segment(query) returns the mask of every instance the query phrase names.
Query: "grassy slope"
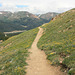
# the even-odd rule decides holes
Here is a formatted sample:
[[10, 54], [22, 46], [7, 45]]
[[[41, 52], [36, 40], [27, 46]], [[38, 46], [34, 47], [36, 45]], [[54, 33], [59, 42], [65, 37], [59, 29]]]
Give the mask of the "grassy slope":
[[40, 39], [38, 43], [38, 47], [42, 50], [44, 50], [47, 55], [47, 58], [52, 62], [49, 64], [56, 65], [60, 65], [60, 63], [65, 67], [67, 67], [69, 69], [68, 72], [70, 75], [74, 75], [75, 73], [75, 44], [74, 39], [75, 41], [75, 35], [74, 37], [75, 33], [75, 9], [73, 9], [57, 16], [49, 23], [41, 27], [45, 28], [44, 29], [44, 33], [42, 37]]
[[29, 53], [28, 50], [28, 48], [30, 48], [33, 41], [38, 31], [38, 28], [32, 30], [26, 31], [23, 33], [16, 36], [14, 36], [5, 41], [4, 43], [0, 44], [0, 72], [1, 74], [0, 75], [24, 75], [26, 73], [25, 70], [25, 66], [27, 65], [26, 60], [27, 57]]

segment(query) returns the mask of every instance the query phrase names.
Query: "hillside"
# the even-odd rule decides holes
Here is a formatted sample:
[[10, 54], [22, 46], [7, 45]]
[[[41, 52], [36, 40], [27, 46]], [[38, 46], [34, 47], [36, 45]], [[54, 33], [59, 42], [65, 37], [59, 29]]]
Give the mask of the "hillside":
[[[73, 10], [70, 10], [61, 14], [60, 14], [53, 18], [50, 22], [45, 24], [41, 26], [40, 30], [38, 33], [38, 28], [37, 28], [30, 30], [24, 32], [16, 36], [11, 37], [7, 40], [2, 43], [0, 43], [0, 75], [25, 75], [26, 73], [26, 68], [30, 68], [29, 69], [28, 74], [29, 73], [29, 75], [31, 74], [30, 72], [31, 70], [33, 75], [34, 74], [35, 75], [36, 70], [38, 70], [37, 72], [37, 74], [46, 75], [48, 72], [48, 74], [52, 73], [50, 74], [54, 75], [58, 74], [59, 75], [65, 75], [63, 73], [61, 74], [60, 70], [58, 73], [59, 68], [57, 67], [58, 68], [53, 67], [53, 69], [51, 66], [49, 67], [50, 66], [48, 65], [61, 66], [61, 70], [68, 73], [70, 75], [74, 75], [75, 73], [75, 44], [74, 42], [75, 38], [74, 33], [75, 35], [75, 9], [71, 9]], [[29, 56], [29, 52], [31, 55], [30, 56], [32, 57], [31, 60], [29, 59], [31, 61], [29, 66], [27, 67], [26, 66], [28, 62], [26, 64], [27, 57]], [[49, 64], [47, 60], [46, 61], [46, 56], [47, 54], [47, 59], [50, 60]], [[40, 51], [37, 47], [37, 44], [38, 46], [41, 50]], [[27, 50], [31, 47], [30, 51]], [[45, 50], [46, 55], [44, 54], [43, 50], [44, 52]], [[44, 72], [42, 72], [42, 70], [43, 68], [44, 70]], [[0, 34], [3, 36], [4, 36], [4, 34]], [[41, 64], [43, 66], [40, 68]], [[35, 71], [34, 73], [33, 73], [34, 69]], [[45, 68], [46, 68], [48, 69], [45, 70]], [[39, 70], [37, 68], [39, 67]], [[40, 72], [38, 72], [38, 71], [40, 70]], [[36, 59], [36, 64], [35, 62]], [[44, 33], [43, 31], [44, 29]], [[42, 34], [43, 32], [43, 36]], [[36, 43], [38, 42], [38, 44]], [[41, 51], [42, 49], [43, 51]], [[31, 51], [32, 53], [30, 53]], [[44, 67], [43, 65], [44, 63]], [[38, 41], [39, 40], [39, 43]], [[42, 59], [44, 60], [41, 60]], [[35, 64], [32, 64], [33, 63]], [[45, 71], [45, 74], [44, 73]], [[60, 74], [59, 73], [60, 71]]]
[[29, 54], [28, 50], [31, 46], [33, 41], [35, 38], [38, 31], [38, 28], [32, 30], [26, 31], [23, 33], [16, 36], [14, 36], [10, 38], [1, 44], [0, 45], [0, 75], [25, 75], [26, 72], [25, 71], [26, 67], [25, 66], [27, 65], [26, 60]]
[[35, 28], [43, 24], [44, 22], [45, 24], [45, 22], [36, 16], [30, 13], [25, 11], [21, 11], [12, 13], [7, 11], [5, 12], [6, 11], [1, 11], [0, 14], [0, 32], [8, 32], [18, 30], [27, 30]]
[[60, 65], [62, 67], [61, 70], [66, 72], [70, 75], [75, 75], [75, 41], [74, 43], [75, 39], [75, 9], [71, 9], [73, 10], [70, 10], [61, 14], [60, 14], [52, 19], [51, 22], [50, 22], [47, 24], [42, 26], [42, 27], [44, 30], [43, 36], [41, 37], [38, 43], [38, 47], [42, 50], [44, 50], [47, 56], [47, 59], [50, 60], [50, 64], [53, 65], [58, 65], [56, 66]]

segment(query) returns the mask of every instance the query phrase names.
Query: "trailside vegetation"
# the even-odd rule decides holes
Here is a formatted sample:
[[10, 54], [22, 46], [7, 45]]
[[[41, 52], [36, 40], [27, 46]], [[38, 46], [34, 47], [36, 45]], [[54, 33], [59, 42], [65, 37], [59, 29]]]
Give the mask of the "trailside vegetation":
[[0, 45], [0, 75], [25, 75], [26, 71], [25, 71], [27, 63], [26, 62], [26, 58], [27, 58], [29, 54], [28, 50], [31, 46], [37, 34], [38, 30], [38, 28], [32, 30], [26, 31], [18, 35], [11, 37], [7, 40], [5, 41], [1, 44]]
[[75, 75], [75, 9], [71, 9], [73, 10], [70, 10], [61, 14], [60, 14], [52, 19], [49, 23], [41, 27], [45, 30], [44, 31], [43, 36], [41, 37], [38, 43], [38, 47], [42, 50], [44, 50], [47, 55], [47, 59], [51, 60], [50, 61], [50, 64], [53, 65], [60, 65], [62, 67], [62, 71], [64, 71], [68, 73], [70, 75]]

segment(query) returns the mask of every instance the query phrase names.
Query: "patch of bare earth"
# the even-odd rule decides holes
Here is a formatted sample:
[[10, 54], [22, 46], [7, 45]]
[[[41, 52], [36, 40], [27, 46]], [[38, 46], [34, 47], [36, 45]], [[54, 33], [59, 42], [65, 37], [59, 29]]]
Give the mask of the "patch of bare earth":
[[61, 72], [59, 67], [55, 67], [50, 65], [46, 58], [46, 55], [43, 50], [42, 52], [39, 48], [38, 50], [37, 43], [42, 35], [43, 31], [43, 29], [41, 28], [39, 28], [39, 31], [32, 45], [31, 49], [28, 50], [31, 52], [30, 56], [27, 60], [28, 65], [26, 70], [27, 74], [25, 75], [67, 75], [65, 73]]
[[0, 73], [0, 74], [5, 71], [1, 70]]

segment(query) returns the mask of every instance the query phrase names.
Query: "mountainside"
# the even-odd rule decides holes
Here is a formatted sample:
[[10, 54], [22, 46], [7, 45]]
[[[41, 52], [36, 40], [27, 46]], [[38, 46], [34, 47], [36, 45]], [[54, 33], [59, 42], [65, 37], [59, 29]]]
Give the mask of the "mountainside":
[[1, 11], [0, 14], [0, 32], [7, 32], [17, 30], [27, 30], [35, 28], [39, 26], [44, 23], [45, 23], [45, 22], [36, 16], [28, 12], [24, 11], [17, 12], [13, 13], [9, 12], [5, 12]]
[[7, 18], [11, 16], [12, 13], [8, 11], [0, 11], [0, 20], [7, 20]]
[[[62, 67], [61, 70], [68, 73], [70, 75], [75, 75], [75, 41], [74, 43], [75, 39], [75, 9], [73, 9], [58, 15], [52, 19], [49, 23], [45, 24], [44, 24], [41, 26], [43, 29], [44, 30], [43, 35], [40, 39], [37, 45], [38, 45], [38, 47], [42, 50], [44, 50], [47, 56], [47, 59], [50, 60], [50, 65], [60, 66]], [[33, 42], [33, 41], [35, 42], [34, 47], [37, 41], [36, 42], [34, 40], [37, 34], [38, 32], [38, 28], [34, 28], [36, 29], [29, 30], [22, 33], [16, 36], [11, 37], [7, 40], [0, 44], [0, 75], [25, 75], [26, 73], [26, 67], [27, 69], [26, 65], [29, 65], [26, 62], [26, 60], [29, 55], [28, 49], [30, 48]], [[39, 63], [39, 58], [38, 61], [36, 64]], [[39, 36], [40, 34], [42, 32], [39, 32]], [[3, 36], [4, 36], [4, 34], [0, 34]], [[34, 52], [34, 54], [38, 53], [36, 52]], [[35, 69], [36, 68], [37, 70], [37, 67], [33, 68]], [[34, 50], [36, 51], [35, 48]], [[34, 56], [35, 58], [35, 54]], [[35, 59], [34, 57], [33, 59]], [[54, 75], [54, 73], [52, 74]], [[43, 58], [43, 55], [42, 56]], [[31, 71], [31, 68], [30, 69]], [[53, 70], [54, 72], [54, 69]]]
[[27, 66], [26, 60], [29, 55], [28, 49], [30, 48], [37, 34], [38, 30], [38, 28], [31, 30], [23, 32], [23, 33], [16, 36], [14, 36], [5, 41], [1, 44], [0, 45], [0, 75], [25, 75], [26, 71], [25, 72], [26, 68], [26, 64]]
[[56, 17], [56, 13], [50, 13], [42, 15], [40, 17], [32, 14], [26, 11], [21, 11], [12, 13], [8, 11], [0, 11], [0, 32], [8, 32], [18, 30], [27, 30], [35, 28], [43, 24], [49, 22], [55, 15]]
[[30, 13], [26, 11], [22, 11], [11, 13], [13, 12], [7, 11], [0, 11], [0, 20], [2, 20], [2, 18], [6, 18], [5, 21], [6, 19], [9, 20], [18, 19], [27, 17], [34, 18], [38, 18], [39, 20], [39, 18], [31, 13]]
[[50, 12], [45, 14], [39, 15], [38, 16], [39, 18], [47, 20], [48, 22], [54, 17], [59, 14], [54, 12]]
[[51, 60], [50, 61], [50, 64], [53, 65], [60, 65], [62, 67], [62, 71], [68, 72], [69, 75], [75, 75], [75, 9], [71, 9], [73, 10], [70, 10], [64, 13], [60, 14], [52, 19], [50, 23], [49, 21], [49, 23], [42, 26], [42, 27], [44, 30], [43, 36], [41, 37], [38, 43], [38, 47], [42, 50], [44, 50], [47, 55], [47, 59]]
[[20, 12], [15, 12], [7, 19], [16, 19], [28, 17], [32, 18], [36, 18], [39, 19], [39, 18], [31, 13], [30, 13], [26, 11], [18, 11]]

